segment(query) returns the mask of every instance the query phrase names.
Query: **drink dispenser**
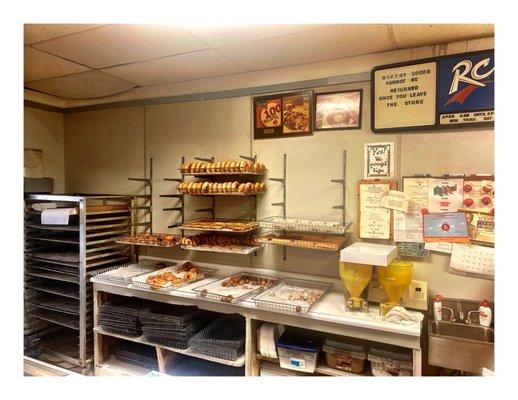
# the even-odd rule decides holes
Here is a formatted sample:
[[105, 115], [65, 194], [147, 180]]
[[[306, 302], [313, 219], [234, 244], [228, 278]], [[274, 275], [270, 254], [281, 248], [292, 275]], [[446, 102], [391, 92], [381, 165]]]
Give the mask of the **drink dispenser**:
[[412, 279], [413, 267], [412, 262], [399, 260], [394, 260], [387, 267], [378, 266], [376, 270], [377, 274], [378, 280], [382, 287], [386, 296], [380, 304], [380, 314], [384, 315], [392, 308], [400, 305], [400, 301], [404, 293], [410, 284]]

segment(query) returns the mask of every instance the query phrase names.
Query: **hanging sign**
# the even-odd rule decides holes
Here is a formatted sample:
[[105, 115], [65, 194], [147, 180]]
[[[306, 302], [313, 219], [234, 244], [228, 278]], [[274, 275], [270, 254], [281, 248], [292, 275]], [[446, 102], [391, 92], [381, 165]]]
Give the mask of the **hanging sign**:
[[444, 56], [404, 63], [393, 64], [375, 67], [371, 73], [371, 128], [374, 133], [385, 132], [460, 128], [468, 126], [492, 126], [494, 122], [494, 50], [474, 52]]

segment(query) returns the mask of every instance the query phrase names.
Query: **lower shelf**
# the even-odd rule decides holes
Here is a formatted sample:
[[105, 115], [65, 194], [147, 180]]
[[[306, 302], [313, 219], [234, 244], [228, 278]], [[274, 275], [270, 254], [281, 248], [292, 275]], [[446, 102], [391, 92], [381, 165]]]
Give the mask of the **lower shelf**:
[[144, 368], [140, 366], [121, 361], [114, 357], [109, 358], [104, 364], [95, 367], [95, 376], [127, 376], [136, 377], [145, 376], [151, 372], [151, 369]]
[[226, 360], [204, 355], [198, 354], [189, 349], [186, 350], [167, 347], [152, 343], [148, 341], [142, 336], [134, 338], [108, 332], [104, 331], [99, 327], [95, 327], [94, 332], [104, 335], [126, 340], [151, 346], [167, 350], [173, 352], [201, 359], [235, 367], [241, 367], [245, 365], [245, 356], [244, 354], [235, 361]]
[[[302, 374], [307, 375], [313, 375], [338, 376], [358, 377], [365, 376], [371, 376], [370, 372], [371, 371], [367, 369], [363, 374], [357, 374], [337, 369], [330, 367], [321, 361], [320, 361], [316, 368], [314, 374], [301, 372]], [[273, 359], [262, 356], [260, 354], [256, 354], [256, 359], [269, 362], [279, 365], [279, 359]]]

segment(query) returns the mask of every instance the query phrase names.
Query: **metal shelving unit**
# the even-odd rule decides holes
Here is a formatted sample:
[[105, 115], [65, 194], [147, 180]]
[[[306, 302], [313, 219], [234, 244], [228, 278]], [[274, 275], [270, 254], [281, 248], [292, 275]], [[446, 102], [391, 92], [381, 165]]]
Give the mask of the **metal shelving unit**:
[[[144, 227], [144, 231], [149, 231], [152, 235], [153, 217], [153, 158], [150, 158], [149, 165], [149, 178], [131, 177], [127, 180], [134, 181], [144, 182], [144, 189], [149, 188], [149, 194], [140, 194], [134, 195], [134, 203], [131, 207], [134, 217], [134, 222], [132, 222], [132, 226], [136, 229], [133, 230], [137, 232], [139, 227]], [[150, 217], [148, 221], [140, 222], [140, 212], [143, 211]]]
[[[159, 197], [167, 197], [174, 198], [178, 199], [178, 203], [172, 207], [163, 208], [162, 211], [172, 211], [180, 213], [180, 222], [172, 224], [167, 227], [170, 229], [175, 228], [182, 224], [185, 220], [185, 195], [181, 194], [163, 194]], [[164, 181], [169, 181], [174, 182], [181, 183], [184, 179], [185, 174], [182, 173], [180, 178], [164, 178]], [[181, 163], [185, 163], [185, 158], [186, 157], [182, 156]]]
[[[26, 350], [27, 356], [44, 361], [50, 358], [60, 365], [87, 374], [92, 362], [93, 348], [92, 325], [92, 285], [89, 280], [93, 272], [115, 265], [130, 261], [130, 251], [128, 246], [115, 243], [115, 238], [121, 232], [130, 233], [132, 228], [132, 196], [86, 195], [34, 195], [26, 196], [24, 221], [25, 245], [24, 253], [25, 309], [24, 335], [26, 343], [38, 343], [37, 349]], [[75, 208], [78, 215], [70, 215], [69, 225], [41, 225], [40, 213], [31, 209], [34, 203], [54, 202], [61, 208]]]

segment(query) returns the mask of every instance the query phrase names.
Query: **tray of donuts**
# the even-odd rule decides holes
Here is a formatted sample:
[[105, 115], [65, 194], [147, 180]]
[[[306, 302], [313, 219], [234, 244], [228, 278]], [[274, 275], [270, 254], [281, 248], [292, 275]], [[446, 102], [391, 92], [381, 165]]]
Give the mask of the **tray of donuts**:
[[214, 175], [237, 174], [264, 175], [266, 172], [266, 168], [264, 164], [256, 162], [254, 163], [250, 161], [242, 160], [240, 161], [228, 161], [214, 162], [192, 161], [186, 162], [181, 165], [180, 172], [185, 175]]
[[217, 252], [244, 254], [249, 254], [262, 247], [262, 244], [258, 243], [254, 236], [239, 236], [215, 234], [200, 234], [198, 235], [182, 237], [181, 240], [181, 248], [187, 250], [191, 250]]
[[266, 189], [266, 184], [262, 182], [251, 182], [241, 183], [237, 181], [231, 182], [212, 182], [204, 181], [206, 182], [183, 181], [178, 186], [178, 190], [181, 194], [198, 195], [251, 195], [263, 193]]

